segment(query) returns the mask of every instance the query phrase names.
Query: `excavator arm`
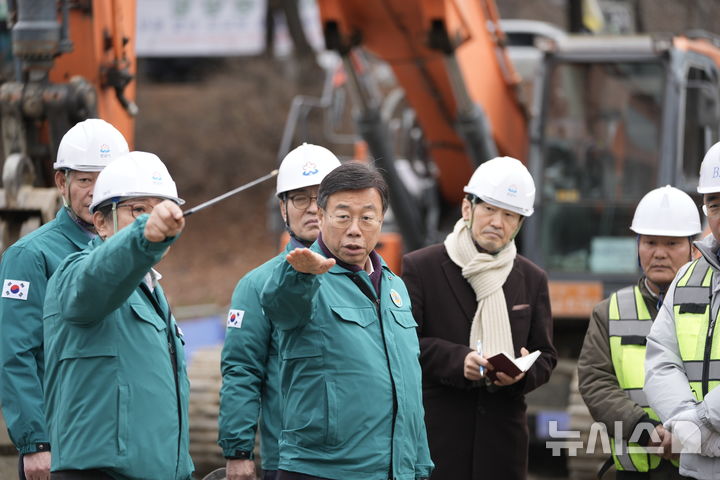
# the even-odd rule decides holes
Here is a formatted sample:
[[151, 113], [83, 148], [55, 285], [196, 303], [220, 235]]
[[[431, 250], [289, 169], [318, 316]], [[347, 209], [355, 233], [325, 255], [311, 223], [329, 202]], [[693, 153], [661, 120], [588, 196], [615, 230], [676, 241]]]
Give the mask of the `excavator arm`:
[[[427, 142], [428, 153], [437, 166], [439, 189], [443, 198], [450, 204], [457, 204], [462, 197], [462, 189], [476, 166], [499, 153], [525, 159], [527, 144], [526, 119], [517, 95], [518, 78], [507, 57], [503, 45], [504, 38], [499, 26], [496, 8], [493, 0], [318, 0], [327, 47], [338, 52], [343, 58], [357, 105], [361, 105], [359, 117], [360, 129], [374, 157], [380, 162], [393, 158], [391, 150], [380, 141], [386, 128], [377, 124], [380, 119], [372, 97], [363, 91], [359, 75], [349, 55], [353, 48], [361, 46], [390, 65], [410, 105], [414, 110]], [[402, 188], [389, 179], [392, 190], [403, 196]], [[397, 211], [402, 202], [395, 200], [393, 208]], [[401, 225], [401, 230], [418, 233]], [[412, 215], [402, 211], [398, 215]]]

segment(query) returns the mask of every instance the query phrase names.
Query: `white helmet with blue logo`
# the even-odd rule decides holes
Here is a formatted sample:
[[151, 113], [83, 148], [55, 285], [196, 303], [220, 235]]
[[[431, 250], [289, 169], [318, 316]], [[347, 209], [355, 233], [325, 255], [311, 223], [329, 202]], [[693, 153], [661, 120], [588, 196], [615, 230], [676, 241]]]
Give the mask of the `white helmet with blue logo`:
[[703, 159], [700, 169], [699, 181], [697, 189], [698, 193], [704, 194], [720, 192], [720, 141], [711, 147], [706, 153]]
[[289, 152], [284, 158], [278, 170], [276, 194], [279, 196], [286, 192], [310, 186], [319, 185], [325, 176], [331, 171], [340, 165], [340, 161], [331, 151], [324, 147], [307, 143], [303, 144]]
[[92, 203], [89, 208], [90, 212], [94, 213], [97, 208], [109, 201], [118, 202], [128, 198], [153, 197], [172, 200], [181, 206], [185, 201], [178, 197], [176, 185], [163, 162], [154, 154], [145, 152], [133, 151], [113, 161], [99, 174], [95, 184]]
[[691, 197], [687, 193], [668, 185], [650, 191], [641, 199], [636, 208], [630, 229], [636, 233], [644, 235], [682, 237], [694, 236], [702, 231], [700, 217], [698, 209]]
[[129, 147], [123, 135], [112, 124], [100, 119], [88, 119], [78, 123], [67, 131], [62, 138], [58, 149], [56, 162], [52, 165], [55, 170], [66, 169], [87, 172], [99, 172], [113, 160], [129, 152]]
[[481, 164], [473, 174], [467, 186], [464, 187], [464, 192], [474, 195], [484, 202], [519, 214], [529, 218], [534, 212], [533, 206], [535, 197], [535, 186], [532, 176], [524, 165], [517, 159], [510, 157], [496, 157]]

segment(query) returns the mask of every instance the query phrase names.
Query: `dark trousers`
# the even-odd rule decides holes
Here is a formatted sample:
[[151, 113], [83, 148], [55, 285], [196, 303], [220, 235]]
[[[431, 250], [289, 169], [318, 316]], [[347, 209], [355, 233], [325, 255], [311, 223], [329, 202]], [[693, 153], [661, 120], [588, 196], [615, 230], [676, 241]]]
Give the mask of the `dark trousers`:
[[99, 470], [66, 470], [62, 471], [51, 472], [51, 480], [113, 480], [115, 479]]
[[262, 480], [278, 480], [278, 471], [276, 470], [266, 470], [268, 471], [263, 470]]
[[24, 473], [24, 463], [23, 458], [24, 460], [24, 455], [20, 454], [19, 456], [18, 463], [18, 474], [19, 480], [26, 480], [26, 477]]

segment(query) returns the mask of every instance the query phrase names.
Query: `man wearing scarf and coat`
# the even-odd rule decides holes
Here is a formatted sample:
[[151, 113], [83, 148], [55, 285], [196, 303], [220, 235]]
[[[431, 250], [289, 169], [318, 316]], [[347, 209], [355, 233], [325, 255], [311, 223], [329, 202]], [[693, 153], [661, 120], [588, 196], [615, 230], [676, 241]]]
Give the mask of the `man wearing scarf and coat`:
[[[546, 273], [517, 252], [514, 240], [525, 218], [533, 213], [535, 186], [530, 173], [517, 159], [500, 157], [485, 162], [477, 169], [464, 190], [467, 195], [462, 204], [462, 216], [444, 242], [407, 254], [403, 260], [403, 277], [410, 295], [420, 341], [423, 393], [428, 440], [435, 469], [431, 478], [436, 480], [525, 479], [527, 474], [528, 432], [524, 395], [548, 381], [557, 356], [552, 340], [552, 321]], [[523, 356], [538, 349], [541, 354], [529, 369], [514, 378], [498, 371], [496, 381], [490, 381], [484, 373], [494, 368], [485, 359], [502, 351], [513, 357]], [[482, 355], [477, 352], [478, 342], [482, 343]]]

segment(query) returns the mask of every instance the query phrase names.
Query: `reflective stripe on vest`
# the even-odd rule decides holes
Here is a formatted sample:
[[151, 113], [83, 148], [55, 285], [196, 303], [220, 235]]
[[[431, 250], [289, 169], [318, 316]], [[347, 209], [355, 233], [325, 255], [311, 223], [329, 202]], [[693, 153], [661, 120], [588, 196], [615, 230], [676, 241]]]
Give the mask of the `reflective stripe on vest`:
[[716, 326], [720, 301], [711, 306], [713, 271], [709, 263], [702, 257], [693, 262], [676, 284], [673, 308], [678, 346], [690, 387], [696, 399], [701, 402], [708, 392], [720, 384], [720, 335]]
[[[618, 382], [630, 399], [644, 409], [652, 419], [658, 420], [657, 415], [650, 409], [643, 390], [644, 382], [645, 337], [649, 334], [652, 324], [652, 318], [638, 286], [622, 288], [610, 297], [608, 331], [610, 347], [613, 365]], [[621, 439], [621, 445], [616, 445], [615, 440], [611, 439], [612, 456], [617, 470], [647, 472], [658, 467], [661, 460], [660, 456], [648, 453], [636, 443], [630, 443], [625, 439]]]

